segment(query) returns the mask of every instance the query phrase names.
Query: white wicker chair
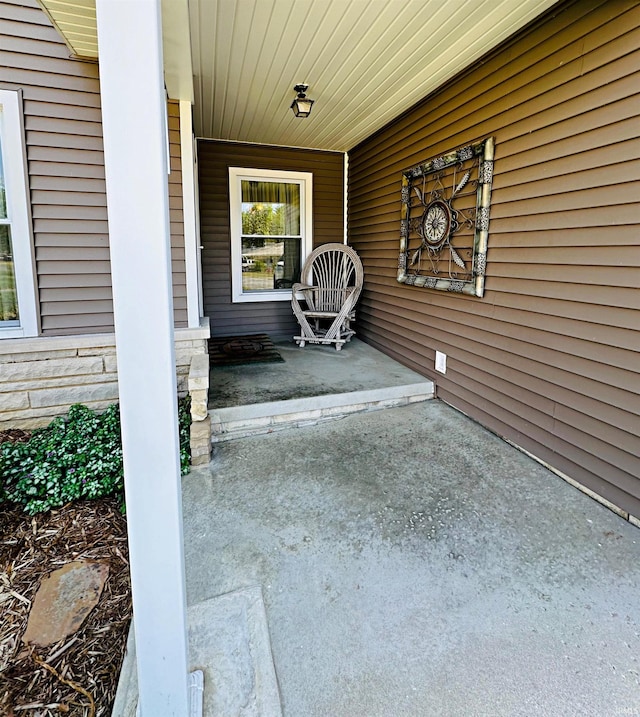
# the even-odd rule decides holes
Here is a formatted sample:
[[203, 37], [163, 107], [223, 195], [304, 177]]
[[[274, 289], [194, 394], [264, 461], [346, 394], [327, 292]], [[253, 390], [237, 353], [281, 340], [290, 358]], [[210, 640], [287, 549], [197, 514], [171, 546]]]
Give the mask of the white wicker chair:
[[[307, 342], [318, 344], [335, 344], [336, 350], [340, 350], [345, 342], [349, 341], [355, 333], [350, 323], [355, 319], [355, 306], [361, 292], [363, 283], [363, 271], [362, 264], [356, 252], [346, 245], [335, 243], [322, 245], [313, 251], [306, 260], [301, 273], [301, 282], [292, 286], [292, 307], [301, 329], [300, 335], [293, 337], [300, 347], [304, 347]], [[302, 294], [305, 309], [296, 294]]]

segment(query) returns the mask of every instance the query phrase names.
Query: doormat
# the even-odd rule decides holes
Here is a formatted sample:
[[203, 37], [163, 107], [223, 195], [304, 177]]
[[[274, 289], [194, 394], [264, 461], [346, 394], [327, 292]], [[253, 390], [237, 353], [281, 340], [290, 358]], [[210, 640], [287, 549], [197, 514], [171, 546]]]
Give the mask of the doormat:
[[211, 366], [221, 366], [240, 365], [256, 363], [263, 363], [284, 362], [284, 360], [276, 349], [271, 339], [265, 334], [228, 337], [213, 337], [209, 339], [209, 351]]

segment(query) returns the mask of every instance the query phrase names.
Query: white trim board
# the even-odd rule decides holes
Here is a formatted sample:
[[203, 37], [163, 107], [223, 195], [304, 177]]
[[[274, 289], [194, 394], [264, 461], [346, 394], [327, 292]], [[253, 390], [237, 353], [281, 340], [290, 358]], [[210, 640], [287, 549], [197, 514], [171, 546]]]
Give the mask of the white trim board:
[[184, 232], [188, 327], [195, 327], [199, 326], [201, 312], [199, 267], [200, 257], [200, 242], [197, 229], [197, 211], [196, 192], [197, 180], [192, 127], [192, 110], [191, 103], [186, 100], [180, 100], [180, 111], [181, 170]]
[[301, 192], [301, 267], [312, 250], [313, 244], [313, 218], [312, 214], [313, 192], [313, 174], [309, 172], [299, 172], [233, 167], [229, 167], [229, 193], [230, 215], [232, 298], [232, 303], [250, 303], [272, 301], [291, 301], [291, 289], [275, 290], [260, 292], [258, 291], [243, 293], [242, 284], [241, 207], [242, 199], [240, 182], [244, 179], [253, 179], [257, 178], [266, 180], [299, 183]]
[[9, 338], [32, 337], [38, 335], [39, 325], [35, 279], [35, 266], [28, 183], [21, 96], [20, 91], [0, 90], [0, 138], [2, 146], [2, 158], [5, 175], [8, 219], [0, 219], [0, 224], [9, 225], [18, 302], [19, 324], [0, 328], [0, 339]]

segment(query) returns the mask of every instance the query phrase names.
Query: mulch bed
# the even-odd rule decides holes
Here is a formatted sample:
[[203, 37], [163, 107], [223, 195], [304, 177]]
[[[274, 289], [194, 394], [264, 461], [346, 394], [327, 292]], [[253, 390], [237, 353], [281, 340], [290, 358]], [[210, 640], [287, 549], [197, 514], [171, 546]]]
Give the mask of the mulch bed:
[[31, 438], [32, 432], [20, 429], [9, 429], [7, 430], [0, 431], [0, 443], [5, 442], [10, 442], [17, 443], [22, 442], [26, 442]]
[[[0, 628], [0, 714], [10, 717], [58, 717], [65, 714], [74, 717], [97, 717], [110, 715], [122, 663], [131, 616], [131, 605], [126, 522], [116, 498], [82, 501], [33, 517], [12, 505], [0, 503], [0, 610], [2, 617]], [[99, 601], [76, 633], [46, 647], [27, 647], [21, 642], [34, 596], [43, 578], [53, 571], [74, 560], [93, 560], [109, 564], [109, 575]], [[28, 440], [28, 432], [12, 431], [0, 432], [0, 440]]]
[[267, 334], [250, 335], [230, 337], [213, 337], [209, 339], [209, 352], [211, 366], [224, 366], [243, 365], [257, 363], [284, 362], [284, 360]]

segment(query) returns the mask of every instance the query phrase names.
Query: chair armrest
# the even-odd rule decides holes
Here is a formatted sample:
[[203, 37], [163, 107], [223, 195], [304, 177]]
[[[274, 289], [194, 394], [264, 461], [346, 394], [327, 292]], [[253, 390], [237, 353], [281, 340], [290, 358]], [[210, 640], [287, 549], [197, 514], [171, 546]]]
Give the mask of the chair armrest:
[[320, 287], [315, 286], [311, 286], [299, 283], [295, 283], [292, 287], [292, 291], [295, 292], [304, 292], [304, 291], [317, 289]]

